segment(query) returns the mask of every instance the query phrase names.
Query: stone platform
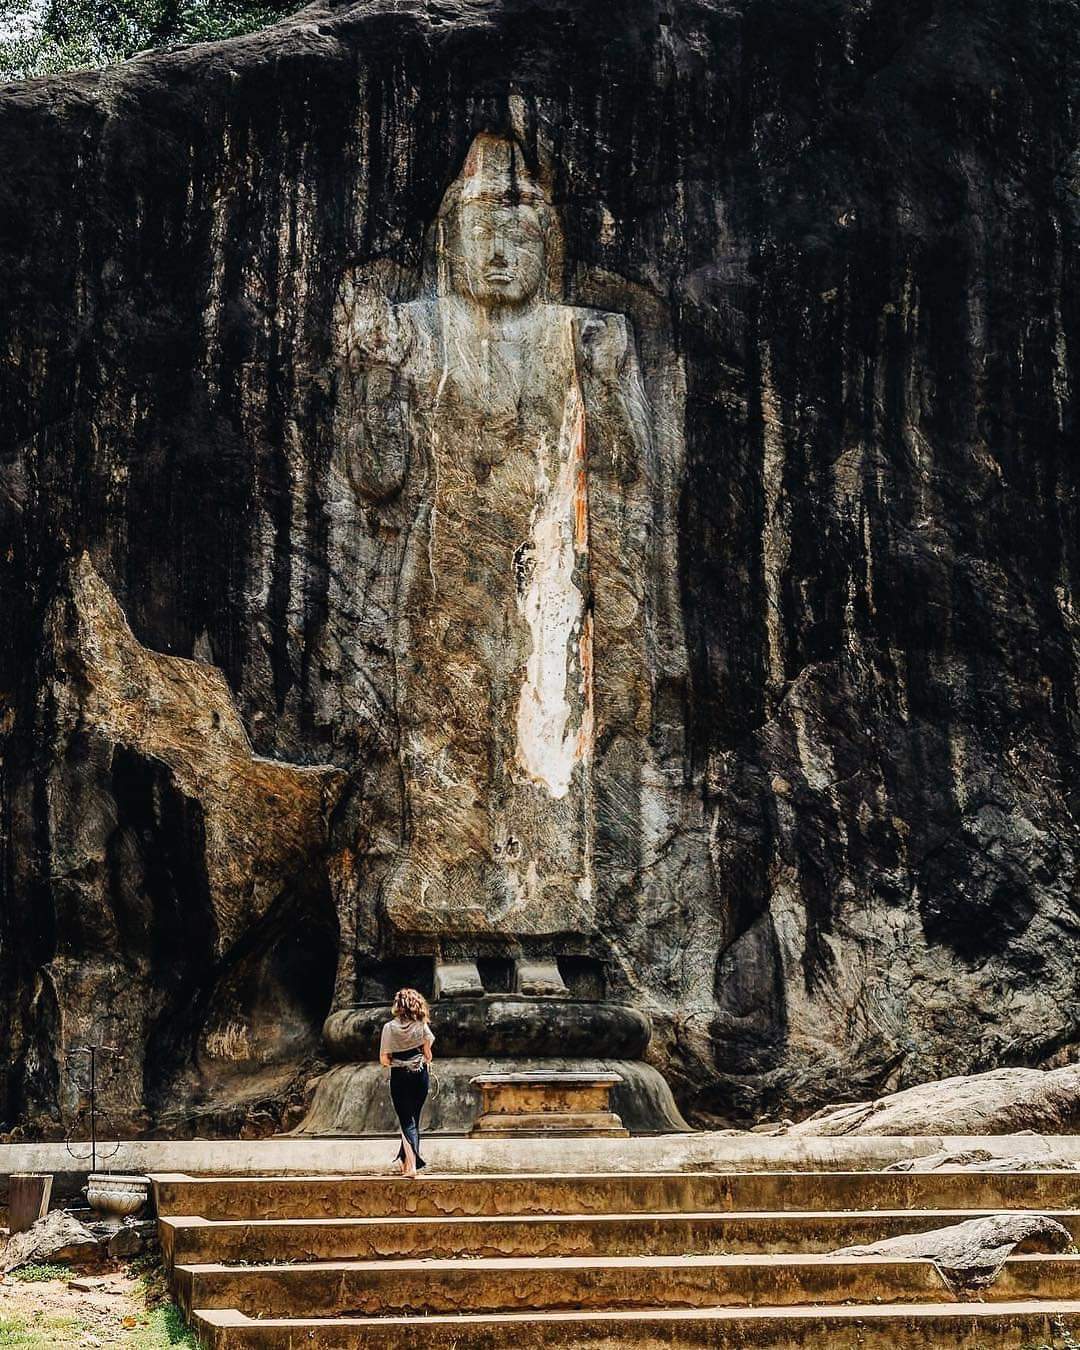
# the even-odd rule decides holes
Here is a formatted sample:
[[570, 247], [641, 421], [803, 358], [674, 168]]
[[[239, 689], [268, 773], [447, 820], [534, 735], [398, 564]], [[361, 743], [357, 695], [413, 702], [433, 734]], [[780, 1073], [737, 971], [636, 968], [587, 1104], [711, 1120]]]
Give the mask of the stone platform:
[[[612, 1107], [628, 1130], [636, 1134], [670, 1134], [688, 1130], [664, 1079], [654, 1069], [636, 1060], [555, 1058], [520, 1060], [463, 1057], [450, 1060], [435, 1059], [431, 1092], [421, 1120], [425, 1136], [468, 1134], [476, 1120], [478, 1104], [472, 1079], [488, 1074], [542, 1069], [560, 1073], [576, 1072], [617, 1074], [620, 1080], [612, 1094]], [[316, 1089], [311, 1108], [296, 1134], [325, 1137], [394, 1134], [398, 1131], [386, 1084], [386, 1070], [374, 1063], [334, 1065], [322, 1078]]]
[[[549, 1058], [556, 1046], [559, 1058], [592, 1058], [637, 1059], [645, 1052], [652, 1032], [650, 1019], [638, 1009], [601, 1001], [521, 994], [480, 995], [439, 999], [431, 1005], [431, 1025], [436, 1037], [436, 1058], [445, 1061], [453, 1057]], [[376, 1061], [382, 1025], [392, 1013], [386, 1002], [372, 1002], [338, 1010], [328, 1017], [322, 1033], [328, 1052], [337, 1062]]]
[[[1003, 1157], [1063, 1159], [1080, 1164], [1080, 1136], [1021, 1134], [993, 1136], [921, 1136], [775, 1137], [747, 1132], [726, 1131], [608, 1139], [475, 1139], [450, 1135], [434, 1136], [424, 1142], [431, 1173], [472, 1177], [509, 1174], [539, 1176], [570, 1171], [574, 1173], [814, 1172], [875, 1172], [900, 1161], [982, 1149]], [[232, 1177], [373, 1175], [388, 1168], [397, 1146], [397, 1128], [380, 1137], [342, 1138], [277, 1137], [259, 1140], [129, 1140], [118, 1143], [107, 1164], [112, 1171], [135, 1174], [176, 1173], [227, 1175]], [[89, 1141], [72, 1141], [70, 1147], [63, 1142], [0, 1144], [0, 1187], [16, 1172], [43, 1172], [55, 1177], [54, 1194], [63, 1197], [74, 1194], [86, 1181], [86, 1166], [76, 1160], [90, 1152]]]

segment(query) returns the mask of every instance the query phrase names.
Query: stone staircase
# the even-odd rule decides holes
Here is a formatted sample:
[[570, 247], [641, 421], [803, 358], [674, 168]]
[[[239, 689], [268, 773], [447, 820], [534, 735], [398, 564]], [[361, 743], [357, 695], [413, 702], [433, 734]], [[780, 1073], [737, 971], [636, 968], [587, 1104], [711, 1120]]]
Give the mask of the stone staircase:
[[450, 1175], [411, 1181], [371, 1176], [194, 1177], [163, 1174], [154, 1178], [162, 1243], [174, 1291], [207, 1350], [491, 1350], [504, 1347], [717, 1347], [721, 1350], [928, 1350], [1017, 1350], [1054, 1343], [1056, 1322], [1080, 1333], [1080, 1257], [1017, 1253], [977, 1302], [956, 1297], [930, 1261], [826, 1258], [831, 1250], [1009, 1209], [1047, 1212], [1080, 1236], [1080, 1172], [943, 1173], [927, 1173], [631, 1173], [571, 1175]]

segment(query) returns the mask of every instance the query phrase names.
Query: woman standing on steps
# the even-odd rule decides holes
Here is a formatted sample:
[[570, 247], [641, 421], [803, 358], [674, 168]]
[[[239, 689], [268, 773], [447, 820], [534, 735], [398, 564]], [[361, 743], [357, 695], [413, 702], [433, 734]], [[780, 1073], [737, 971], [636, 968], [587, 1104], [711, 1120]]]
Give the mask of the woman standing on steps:
[[429, 1025], [429, 1008], [423, 996], [414, 989], [406, 988], [397, 992], [392, 1006], [393, 1018], [383, 1025], [379, 1058], [382, 1065], [390, 1069], [390, 1095], [400, 1125], [402, 1140], [398, 1155], [401, 1175], [415, 1179], [417, 1170], [427, 1166], [420, 1155], [419, 1117], [429, 1091], [429, 1074], [434, 1036]]

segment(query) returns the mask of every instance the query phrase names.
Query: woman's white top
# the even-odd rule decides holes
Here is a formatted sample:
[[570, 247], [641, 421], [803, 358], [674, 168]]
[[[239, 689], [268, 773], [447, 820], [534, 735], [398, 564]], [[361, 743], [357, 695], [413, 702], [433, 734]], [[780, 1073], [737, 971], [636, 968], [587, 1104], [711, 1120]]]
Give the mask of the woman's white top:
[[[381, 1036], [380, 1055], [391, 1055], [395, 1066], [418, 1068], [423, 1062], [423, 1047], [434, 1043], [434, 1035], [429, 1025], [422, 1021], [405, 1021], [399, 1018], [394, 1018], [384, 1024]], [[409, 1051], [416, 1052], [409, 1056]]]

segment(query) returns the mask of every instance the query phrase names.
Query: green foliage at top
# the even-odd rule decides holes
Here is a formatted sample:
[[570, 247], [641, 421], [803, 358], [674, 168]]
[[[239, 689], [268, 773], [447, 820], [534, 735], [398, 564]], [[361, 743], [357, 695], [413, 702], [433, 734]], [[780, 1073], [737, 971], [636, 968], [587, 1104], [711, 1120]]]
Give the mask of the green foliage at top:
[[79, 69], [108, 66], [147, 50], [230, 37], [263, 27], [299, 8], [306, 0], [0, 0], [0, 80], [12, 80]]

